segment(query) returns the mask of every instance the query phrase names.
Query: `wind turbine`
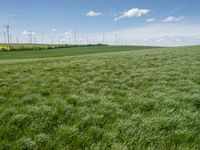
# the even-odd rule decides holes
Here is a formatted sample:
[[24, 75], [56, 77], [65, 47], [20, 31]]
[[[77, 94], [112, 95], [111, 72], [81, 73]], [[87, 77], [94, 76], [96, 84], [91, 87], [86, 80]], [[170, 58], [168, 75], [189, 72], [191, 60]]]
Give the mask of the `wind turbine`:
[[6, 28], [7, 34], [7, 42], [9, 45], [10, 41], [10, 35], [9, 31], [10, 29], [10, 25], [8, 24], [3, 26]]
[[102, 44], [105, 44], [105, 33], [103, 33], [103, 38], [102, 36], [103, 40], [102, 38]]
[[117, 33], [115, 33], [115, 45], [117, 45], [117, 37], [118, 37]]
[[19, 42], [19, 37], [17, 35], [16, 39], [17, 45]]
[[4, 32], [4, 43], [6, 43], [6, 32]]
[[78, 44], [76, 42], [76, 36], [77, 32], [75, 31], [73, 31], [74, 37], [74, 45]]
[[30, 44], [32, 44], [32, 40], [33, 32], [29, 32], [31, 33], [28, 33], [29, 41]]
[[34, 44], [38, 43], [37, 42], [37, 37], [35, 35], [34, 40]]

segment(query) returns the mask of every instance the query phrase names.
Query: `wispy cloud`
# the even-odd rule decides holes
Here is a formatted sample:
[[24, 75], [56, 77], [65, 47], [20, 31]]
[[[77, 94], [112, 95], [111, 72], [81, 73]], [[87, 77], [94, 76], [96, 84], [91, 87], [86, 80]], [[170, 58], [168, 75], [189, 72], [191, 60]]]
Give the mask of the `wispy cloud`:
[[166, 18], [162, 21], [166, 23], [171, 22], [176, 22], [180, 21], [184, 19], [184, 16], [177, 17], [171, 16], [170, 16]]
[[146, 20], [146, 21], [150, 23], [151, 22], [156, 22], [156, 19], [154, 18], [150, 18]]
[[52, 32], [58, 32], [60, 30], [55, 28], [54, 28], [53, 27]]
[[31, 32], [24, 30], [22, 33], [22, 34], [27, 35], [34, 35], [36, 33], [32, 32]]
[[[115, 43], [117, 39], [117, 44], [125, 44], [144, 45], [148, 45], [169, 46], [173, 46], [190, 45], [194, 45], [199, 44], [200, 40], [200, 25], [196, 25], [184, 24], [184, 25], [176, 23], [177, 24], [166, 24], [161, 23], [157, 24], [151, 24], [143, 26], [131, 28], [126, 29], [117, 31], [109, 32], [106, 33], [105, 36], [107, 43], [111, 44]], [[96, 39], [101, 41], [102, 39], [102, 33], [97, 33], [93, 35], [91, 34], [90, 34], [85, 37], [93, 37], [90, 39]], [[81, 38], [86, 39], [84, 36]], [[117, 34], [117, 38], [116, 37]]]
[[[158, 45], [165, 45], [169, 46], [182, 45], [190, 45], [197, 44], [200, 42], [199, 38], [200, 32], [200, 25], [190, 25], [184, 24], [186, 25], [176, 24], [154, 24], [150, 25], [147, 25], [142, 27], [125, 29], [120, 31], [117, 31], [118, 35], [119, 35], [126, 38], [131, 44]], [[113, 32], [112, 34], [113, 38], [116, 32]]]
[[134, 9], [131, 9], [127, 11], [123, 12], [121, 16], [114, 18], [115, 21], [125, 18], [138, 17], [140, 17], [150, 12], [150, 10], [146, 9], [132, 8]]
[[171, 15], [175, 14], [185, 8], [187, 5], [181, 5], [183, 6], [179, 6], [175, 8], [168, 12], [170, 13], [167, 15]]
[[100, 12], [90, 11], [86, 13], [86, 16], [90, 17], [94, 17], [101, 16], [103, 14]]

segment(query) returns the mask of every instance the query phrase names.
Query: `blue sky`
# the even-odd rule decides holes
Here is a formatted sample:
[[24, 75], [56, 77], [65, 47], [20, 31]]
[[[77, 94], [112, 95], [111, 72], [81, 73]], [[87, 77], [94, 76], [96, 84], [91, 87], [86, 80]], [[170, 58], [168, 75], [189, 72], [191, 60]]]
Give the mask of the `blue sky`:
[[[173, 35], [171, 39], [174, 38], [184, 39], [190, 37], [194, 38], [194, 41], [198, 43], [198, 39], [200, 36], [199, 26], [200, 20], [200, 8], [199, 10], [200, 0], [166, 0], [168, 1], [160, 0], [161, 1], [155, 0], [0, 0], [0, 25], [10, 23], [13, 36], [26, 36], [24, 34], [31, 32], [38, 36], [44, 35], [55, 34], [54, 36], [60, 36], [65, 33], [74, 30], [76, 30], [81, 40], [87, 37], [91, 37], [96, 36], [101, 39], [101, 33], [104, 32], [109, 34], [108, 40], [111, 44], [113, 40], [110, 36], [114, 37], [113, 33], [118, 33], [121, 39], [128, 38], [125, 40], [136, 45], [138, 40], [142, 44], [149, 40], [169, 40], [171, 36], [171, 31], [177, 31], [177, 33]], [[153, 31], [154, 35], [149, 36], [149, 32], [155, 29], [166, 30], [162, 32], [163, 36], [155, 37], [161, 34], [159, 32]], [[141, 35], [139, 31], [144, 32], [145, 30], [148, 35], [140, 36], [128, 34], [129, 33], [136, 33]], [[181, 34], [186, 29], [191, 30], [188, 34]], [[173, 43], [170, 45], [182, 45], [184, 44]], [[1, 33], [5, 30], [1, 27]], [[0, 40], [2, 42], [2, 35]]]

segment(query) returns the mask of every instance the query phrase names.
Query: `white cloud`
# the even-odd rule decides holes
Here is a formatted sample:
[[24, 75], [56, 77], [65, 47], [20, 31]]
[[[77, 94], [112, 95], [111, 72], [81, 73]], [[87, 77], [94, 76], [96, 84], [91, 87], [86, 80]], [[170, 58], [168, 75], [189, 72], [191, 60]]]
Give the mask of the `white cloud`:
[[[151, 25], [147, 25], [142, 27], [126, 29], [121, 31], [118, 31], [119, 35], [125, 37], [130, 40], [132, 44], [157, 45], [175, 46], [178, 45], [192, 45], [199, 44], [199, 42], [198, 38], [200, 34], [200, 25], [191, 25], [185, 24], [187, 25], [177, 24], [153, 24]], [[145, 40], [143, 39], [149, 39], [147, 40], [143, 41]]]
[[173, 9], [168, 13], [170, 14], [175, 14], [186, 7], [188, 5], [183, 4], [183, 5], [177, 7]]
[[25, 30], [22, 32], [22, 34], [27, 35], [34, 35], [36, 33], [32, 32], [29, 32]]
[[150, 18], [146, 20], [146, 21], [150, 23], [151, 22], [156, 22], [156, 19], [154, 18]]
[[64, 32], [65, 35], [70, 35], [72, 33], [68, 32]]
[[162, 21], [166, 23], [171, 22], [176, 22], [180, 21], [184, 19], [184, 16], [177, 17], [171, 16], [170, 16], [166, 18]]
[[28, 33], [28, 31], [24, 30], [22, 33], [22, 34], [27, 35]]
[[74, 34], [73, 31], [68, 31], [64, 32], [65, 37], [66, 36], [69, 36]]
[[60, 30], [55, 28], [54, 28], [53, 27], [52, 32], [56, 32]]
[[123, 12], [123, 14], [121, 16], [117, 17], [114, 19], [115, 21], [125, 18], [137, 17], [141, 17], [141, 16], [146, 14], [150, 12], [150, 10], [146, 9], [132, 8], [134, 9], [131, 9], [127, 11]]
[[91, 17], [95, 17], [103, 15], [101, 14], [103, 13], [92, 11], [88, 11], [90, 12], [86, 13], [86, 16]]

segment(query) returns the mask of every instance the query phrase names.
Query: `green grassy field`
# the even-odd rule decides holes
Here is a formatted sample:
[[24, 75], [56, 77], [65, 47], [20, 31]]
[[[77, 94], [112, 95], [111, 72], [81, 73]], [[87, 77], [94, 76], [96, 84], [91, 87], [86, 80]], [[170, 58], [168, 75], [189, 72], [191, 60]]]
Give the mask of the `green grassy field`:
[[[191, 47], [164, 48], [106, 53], [58, 58], [17, 61], [10, 63], [0, 63], [0, 149], [42, 149], [51, 150], [71, 149], [75, 150], [82, 149], [107, 149], [122, 150], [135, 149], [188, 150], [200, 148], [200, 46], [195, 46]], [[28, 55], [22, 56], [8, 53], [14, 58], [27, 58]], [[7, 59], [11, 57], [1, 53], [1, 59]], [[63, 49], [62, 53], [66, 54]]]
[[1, 52], [0, 50], [0, 60], [11, 59], [19, 59], [36, 58], [42, 58], [57, 57], [70, 56], [87, 54], [94, 53], [114, 52], [123, 51], [130, 51], [135, 50], [148, 49], [155, 48], [157, 47], [143, 46], [96, 46], [92, 47], [80, 47], [55, 49], [46, 50], [28, 51], [21, 51], [5, 52]]

